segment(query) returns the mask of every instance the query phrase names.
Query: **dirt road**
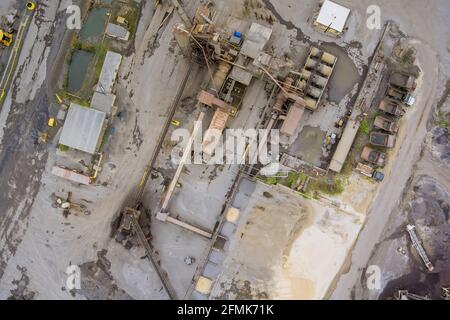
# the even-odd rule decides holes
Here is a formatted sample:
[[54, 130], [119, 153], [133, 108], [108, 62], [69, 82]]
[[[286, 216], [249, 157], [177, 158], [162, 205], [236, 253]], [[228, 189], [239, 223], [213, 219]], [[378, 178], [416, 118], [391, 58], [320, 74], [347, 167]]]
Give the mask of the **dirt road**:
[[342, 275], [331, 298], [336, 299], [350, 299], [353, 287], [361, 277], [361, 273], [367, 266], [372, 250], [380, 238], [390, 215], [396, 212], [408, 180], [412, 173], [413, 166], [420, 154], [423, 142], [427, 133], [427, 120], [436, 102], [439, 72], [439, 62], [437, 54], [429, 45], [418, 40], [410, 41], [418, 49], [418, 58], [423, 74], [423, 80], [418, 99], [414, 106], [415, 110], [408, 115], [406, 131], [407, 135], [402, 144], [390, 175], [383, 184], [380, 192], [375, 199], [366, 224], [359, 236], [351, 257], [351, 266], [348, 272]]

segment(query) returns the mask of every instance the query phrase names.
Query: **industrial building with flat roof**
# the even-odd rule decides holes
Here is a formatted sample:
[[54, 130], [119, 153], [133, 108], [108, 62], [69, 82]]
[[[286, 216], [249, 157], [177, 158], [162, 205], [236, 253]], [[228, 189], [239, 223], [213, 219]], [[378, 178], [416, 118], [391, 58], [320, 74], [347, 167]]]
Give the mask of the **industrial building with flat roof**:
[[59, 143], [68, 147], [88, 153], [93, 154], [97, 152], [101, 142], [104, 133], [106, 116], [105, 112], [99, 111], [91, 108], [83, 107], [77, 104], [71, 103], [62, 131], [59, 141]]
[[325, 0], [321, 6], [320, 10], [314, 22], [314, 26], [320, 29], [325, 32], [333, 35], [338, 36], [343, 33], [348, 17], [350, 13], [350, 9], [344, 7], [338, 4], [328, 0]]

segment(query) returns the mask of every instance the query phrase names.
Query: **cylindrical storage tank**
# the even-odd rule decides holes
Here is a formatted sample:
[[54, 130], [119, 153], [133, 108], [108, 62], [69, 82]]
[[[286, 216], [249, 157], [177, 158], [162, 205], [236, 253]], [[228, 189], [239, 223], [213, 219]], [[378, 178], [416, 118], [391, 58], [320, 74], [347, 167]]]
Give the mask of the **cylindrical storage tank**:
[[311, 96], [318, 99], [321, 96], [322, 90], [319, 89], [312, 86], [309, 86], [308, 90], [307, 88], [307, 93]]
[[332, 68], [326, 65], [322, 64], [321, 66], [320, 64], [319, 71], [320, 73], [327, 78], [329, 78], [330, 77], [332, 72]]
[[334, 65], [335, 61], [336, 61], [336, 57], [333, 55], [326, 52], [325, 51], [322, 55], [321, 60], [326, 63], [330, 65], [330, 66]]
[[297, 85], [297, 86], [300, 90], [304, 90], [306, 86], [306, 81], [307, 80], [303, 79], [299, 81]]
[[302, 73], [302, 77], [303, 79], [308, 80], [310, 78], [311, 74], [311, 72], [309, 70], [303, 69], [301, 73]]
[[315, 68], [315, 67], [317, 63], [318, 62], [310, 58], [308, 58], [305, 64], [305, 68], [306, 67], [310, 69], [311, 69]]
[[311, 54], [310, 54], [311, 56], [316, 57], [319, 55], [320, 51], [318, 48], [314, 47], [312, 47], [311, 50]]
[[317, 105], [317, 100], [313, 99], [309, 97], [305, 97], [304, 99], [305, 101], [306, 107], [309, 109], [315, 110]]
[[231, 68], [231, 64], [227, 63], [228, 62], [220, 61], [218, 67], [213, 76], [213, 81], [212, 79], [213, 84], [210, 85], [210, 89], [214, 91], [220, 91]]
[[315, 82], [313, 83], [319, 87], [324, 88], [326, 85], [328, 78], [322, 77], [318, 75], [314, 75], [312, 81]]

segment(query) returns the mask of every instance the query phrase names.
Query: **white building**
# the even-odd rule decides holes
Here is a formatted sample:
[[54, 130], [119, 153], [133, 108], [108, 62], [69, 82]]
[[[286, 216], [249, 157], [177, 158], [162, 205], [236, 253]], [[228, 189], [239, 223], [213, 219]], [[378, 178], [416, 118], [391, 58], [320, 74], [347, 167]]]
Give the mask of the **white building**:
[[325, 0], [322, 5], [318, 14], [314, 22], [314, 26], [318, 28], [327, 33], [337, 36], [341, 35], [343, 33], [348, 17], [350, 13], [350, 9], [349, 9], [331, 1]]

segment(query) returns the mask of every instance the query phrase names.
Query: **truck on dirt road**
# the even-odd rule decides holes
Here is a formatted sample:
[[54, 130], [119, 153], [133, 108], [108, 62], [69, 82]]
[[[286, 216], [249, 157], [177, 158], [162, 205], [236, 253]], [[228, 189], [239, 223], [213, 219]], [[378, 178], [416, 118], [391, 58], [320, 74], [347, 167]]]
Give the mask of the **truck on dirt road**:
[[381, 181], [384, 179], [384, 175], [382, 172], [378, 171], [375, 170], [372, 166], [364, 164], [360, 162], [357, 164], [356, 171], [357, 171], [361, 174], [380, 182]]
[[376, 146], [380, 146], [389, 148], [393, 148], [395, 145], [396, 140], [396, 136], [387, 133], [379, 132], [371, 132], [370, 135], [369, 139], [370, 143]]
[[361, 159], [381, 167], [385, 165], [386, 158], [386, 154], [375, 150], [369, 146], [365, 146], [361, 154]]
[[387, 92], [387, 96], [393, 99], [397, 100], [406, 105], [409, 106], [413, 105], [415, 101], [415, 99], [410, 93], [399, 89], [392, 86], [389, 86]]
[[386, 97], [380, 103], [378, 109], [386, 113], [394, 116], [399, 117], [403, 116], [405, 112], [401, 106], [395, 101]]
[[393, 133], [397, 133], [398, 131], [398, 126], [395, 121], [384, 116], [377, 116], [374, 120], [374, 127], [377, 128], [381, 129], [385, 131]]

